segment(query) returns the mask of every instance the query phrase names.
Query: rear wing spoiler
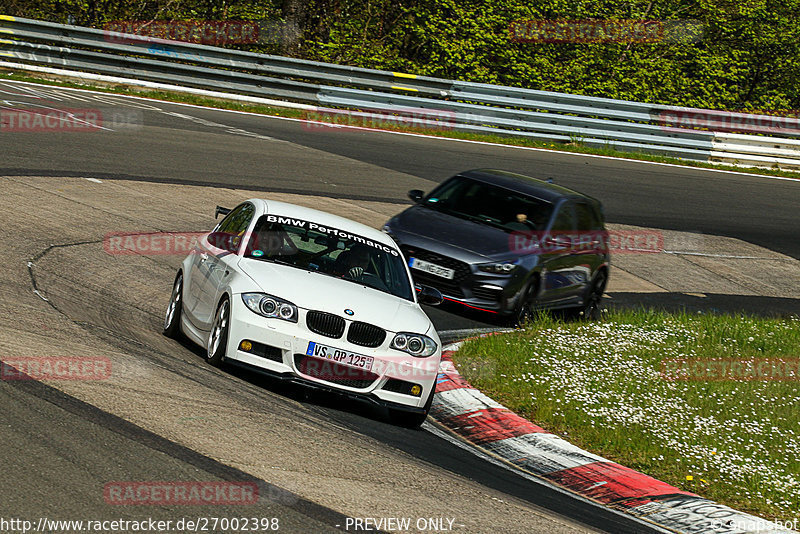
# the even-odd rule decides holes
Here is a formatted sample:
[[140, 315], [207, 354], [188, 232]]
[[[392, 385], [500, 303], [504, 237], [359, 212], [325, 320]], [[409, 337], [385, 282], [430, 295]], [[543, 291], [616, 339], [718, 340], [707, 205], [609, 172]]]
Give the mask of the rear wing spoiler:
[[215, 211], [215, 219], [217, 219], [221, 213], [224, 216], [230, 213], [232, 210], [228, 208], [225, 208], [221, 206], [217, 205]]

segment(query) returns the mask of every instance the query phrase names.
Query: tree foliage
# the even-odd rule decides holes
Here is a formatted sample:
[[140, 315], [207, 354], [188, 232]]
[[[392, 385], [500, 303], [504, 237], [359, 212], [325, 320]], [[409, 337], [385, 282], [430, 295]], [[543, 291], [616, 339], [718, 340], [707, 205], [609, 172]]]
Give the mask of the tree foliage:
[[[800, 0], [544, 0], [533, 3], [528, 0], [149, 0], [130, 1], [98, 0], [0, 0], [0, 11], [16, 15], [99, 27], [113, 20], [260, 19], [282, 20], [299, 26], [301, 39], [290, 46], [248, 46], [251, 50], [289, 54], [310, 59], [470, 81], [668, 104], [721, 109], [762, 110], [800, 109]], [[672, 38], [654, 42], [607, 42], [573, 43], [519, 42], [511, 39], [510, 26], [514, 21], [535, 19], [558, 20], [657, 20], [671, 22], [690, 21], [702, 30], [694, 36], [676, 30]]]

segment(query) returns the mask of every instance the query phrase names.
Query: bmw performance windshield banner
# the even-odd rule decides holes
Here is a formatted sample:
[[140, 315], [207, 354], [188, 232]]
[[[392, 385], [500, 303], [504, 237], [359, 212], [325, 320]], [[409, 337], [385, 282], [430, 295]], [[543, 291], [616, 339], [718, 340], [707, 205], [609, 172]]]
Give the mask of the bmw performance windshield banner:
[[263, 218], [268, 222], [297, 227], [320, 233], [338, 237], [343, 240], [353, 241], [357, 243], [372, 247], [395, 256], [399, 256], [399, 252], [394, 248], [388, 245], [367, 239], [361, 236], [334, 228], [323, 226], [313, 222], [287, 217], [276, 215], [264, 215]]

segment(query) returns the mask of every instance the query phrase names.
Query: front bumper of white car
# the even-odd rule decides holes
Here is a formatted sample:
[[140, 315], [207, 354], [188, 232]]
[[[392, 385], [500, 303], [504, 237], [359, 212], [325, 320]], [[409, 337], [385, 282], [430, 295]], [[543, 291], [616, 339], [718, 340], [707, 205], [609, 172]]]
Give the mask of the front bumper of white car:
[[[397, 409], [413, 412], [422, 412], [429, 395], [435, 387], [441, 356], [441, 346], [432, 356], [421, 358], [389, 347], [395, 332], [386, 330], [385, 338], [376, 348], [350, 342], [350, 329], [356, 321], [344, 318], [345, 330], [339, 338], [312, 332], [307, 323], [308, 310], [300, 309], [297, 323], [275, 318], [267, 318], [254, 313], [244, 305], [240, 296], [233, 299], [226, 358], [233, 363], [242, 364], [280, 379], [298, 382], [315, 388], [340, 392], [349, 396]], [[368, 369], [346, 364], [348, 357], [337, 363], [334, 359], [342, 354], [360, 355], [371, 361]], [[329, 358], [313, 356], [314, 348], [310, 343], [342, 351]], [[356, 358], [363, 366], [364, 359]]]

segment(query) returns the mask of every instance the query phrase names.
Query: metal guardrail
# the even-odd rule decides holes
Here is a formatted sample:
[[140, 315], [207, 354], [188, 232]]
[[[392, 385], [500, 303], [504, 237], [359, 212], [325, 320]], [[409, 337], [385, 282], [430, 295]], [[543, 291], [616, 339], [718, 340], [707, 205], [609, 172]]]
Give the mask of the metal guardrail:
[[[711, 150], [712, 136], [709, 132], [689, 130], [679, 133], [668, 132], [656, 125], [623, 121], [612, 121], [601, 118], [500, 107], [450, 100], [436, 102], [434, 106], [428, 101], [414, 97], [335, 87], [327, 87], [320, 90], [318, 97], [320, 104], [352, 108], [358, 107], [401, 112], [417, 109], [429, 109], [433, 107], [442, 112], [443, 118], [449, 118], [454, 124], [456, 129], [485, 133], [514, 132], [518, 135], [548, 140], [579, 141], [586, 145], [623, 147], [636, 150], [657, 152], [667, 149], [674, 155], [685, 157], [702, 156], [704, 150]], [[463, 100], [474, 100], [474, 96], [470, 95]]]
[[727, 164], [758, 167], [777, 167], [784, 170], [800, 171], [800, 139], [788, 139], [747, 135], [723, 133], [716, 133], [712, 145], [710, 161]]
[[[136, 55], [153, 58], [189, 62], [209, 67], [249, 70], [257, 74], [291, 77], [301, 79], [350, 84], [368, 88], [406, 90], [439, 96], [449, 88], [450, 82], [438, 79], [348, 66], [301, 60], [293, 58], [246, 52], [184, 42], [155, 39], [150, 37], [6, 16], [0, 16], [0, 32], [16, 40], [28, 40], [69, 47], [85, 48], [123, 55]], [[406, 87], [408, 79], [414, 81], [413, 87]]]
[[23, 62], [198, 89], [301, 102], [329, 108], [344, 108], [400, 116], [418, 113], [426, 118], [426, 128], [440, 124], [448, 129], [559, 142], [574, 142], [590, 146], [666, 155], [688, 159], [748, 166], [773, 166], [800, 171], [800, 143], [787, 143], [778, 149], [762, 136], [738, 136], [705, 130], [665, 126], [663, 116], [673, 110], [707, 113], [713, 112], [610, 99], [449, 80], [261, 54], [13, 17], [0, 15], [0, 56]]
[[10, 52], [12, 56], [5, 55], [23, 61], [38, 64], [43, 64], [119, 76], [126, 76], [133, 79], [228, 91], [259, 96], [269, 95], [274, 97], [313, 102], [319, 89], [317, 85], [285, 79], [254, 75], [238, 71], [218, 69], [142, 57], [111, 55], [87, 50], [0, 39], [0, 49]]

